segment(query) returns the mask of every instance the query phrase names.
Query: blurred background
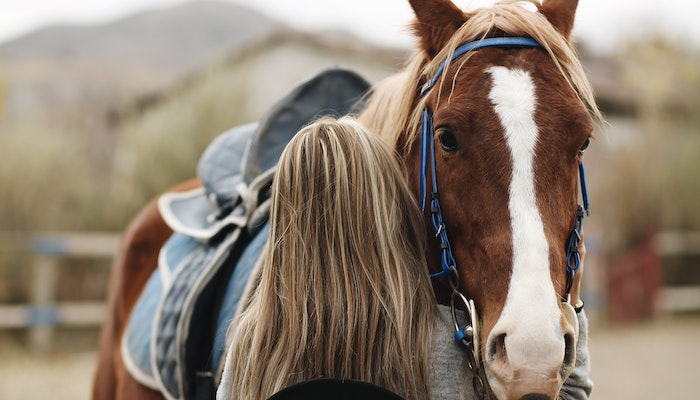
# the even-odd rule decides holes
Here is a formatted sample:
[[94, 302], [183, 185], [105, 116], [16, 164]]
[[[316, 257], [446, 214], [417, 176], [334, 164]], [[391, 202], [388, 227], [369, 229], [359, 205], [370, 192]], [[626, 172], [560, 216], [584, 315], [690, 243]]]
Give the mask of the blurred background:
[[[70, 1], [27, 0], [3, 5], [0, 17], [0, 399], [88, 398], [95, 365], [99, 324], [104, 316], [105, 290], [110, 263], [121, 230], [146, 202], [170, 186], [194, 176], [196, 164], [204, 148], [218, 134], [235, 125], [257, 120], [275, 101], [302, 80], [329, 66], [353, 68], [373, 83], [400, 69], [414, 42], [408, 27], [412, 14], [405, 0], [356, 0], [351, 2], [303, 0], [178, 1], [174, 0]], [[591, 324], [590, 341], [596, 399], [695, 398], [700, 391], [700, 370], [694, 361], [700, 357], [700, 167], [700, 25], [696, 21], [700, 6], [685, 0], [639, 1], [581, 0], [573, 36], [608, 123], [598, 128], [597, 139], [585, 154], [592, 208], [585, 225], [588, 253], [583, 294]], [[457, 1], [465, 9], [491, 3], [487, 1]]]

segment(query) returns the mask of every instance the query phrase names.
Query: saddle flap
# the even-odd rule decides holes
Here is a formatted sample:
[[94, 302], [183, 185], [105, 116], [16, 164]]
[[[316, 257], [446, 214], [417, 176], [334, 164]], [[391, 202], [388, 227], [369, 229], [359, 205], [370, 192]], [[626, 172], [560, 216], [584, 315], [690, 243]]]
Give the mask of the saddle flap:
[[217, 218], [220, 210], [208, 197], [204, 187], [184, 192], [172, 192], [163, 194], [158, 200], [159, 211], [166, 224], [174, 231], [202, 241], [209, 240], [227, 226], [233, 224], [243, 227], [246, 223], [245, 209], [238, 207], [230, 212], [223, 218]]

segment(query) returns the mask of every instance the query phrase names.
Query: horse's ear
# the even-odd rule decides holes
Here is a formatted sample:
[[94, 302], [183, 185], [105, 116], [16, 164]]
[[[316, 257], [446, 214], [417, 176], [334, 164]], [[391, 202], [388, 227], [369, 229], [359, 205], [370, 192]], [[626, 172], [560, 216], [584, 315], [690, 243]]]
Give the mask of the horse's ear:
[[450, 0], [408, 0], [417, 18], [414, 23], [413, 27], [417, 35], [420, 39], [422, 48], [430, 58], [434, 58], [437, 54], [460, 27], [466, 22], [467, 18], [465, 14]]
[[558, 31], [569, 41], [573, 27], [576, 9], [578, 4], [578, 0], [545, 0], [539, 10]]

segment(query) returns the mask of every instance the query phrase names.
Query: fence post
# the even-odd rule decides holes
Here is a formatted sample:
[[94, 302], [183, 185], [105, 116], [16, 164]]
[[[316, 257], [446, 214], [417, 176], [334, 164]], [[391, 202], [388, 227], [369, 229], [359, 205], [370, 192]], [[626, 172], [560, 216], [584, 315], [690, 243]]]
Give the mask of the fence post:
[[110, 259], [116, 254], [120, 238], [118, 234], [103, 232], [59, 232], [28, 235], [0, 231], [0, 252], [28, 253], [32, 259], [26, 266], [31, 274], [28, 290], [28, 304], [10, 305], [0, 304], [0, 329], [9, 328], [27, 328], [28, 345], [37, 353], [51, 350], [56, 329], [61, 326], [98, 326], [105, 318], [105, 302], [85, 301], [59, 302], [58, 295], [60, 268], [63, 260], [67, 257]]
[[51, 344], [53, 339], [54, 329], [57, 319], [56, 311], [54, 307], [55, 303], [58, 273], [58, 264], [56, 258], [45, 255], [38, 255], [33, 257], [32, 268], [31, 307], [29, 317], [31, 329], [30, 332], [30, 343], [33, 350], [39, 352], [44, 352], [50, 350]]

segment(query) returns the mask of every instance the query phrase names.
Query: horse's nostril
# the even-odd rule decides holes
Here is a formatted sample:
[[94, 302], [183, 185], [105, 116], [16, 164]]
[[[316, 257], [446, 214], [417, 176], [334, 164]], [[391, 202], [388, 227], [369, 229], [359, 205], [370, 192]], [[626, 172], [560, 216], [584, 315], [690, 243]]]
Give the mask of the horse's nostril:
[[564, 335], [565, 347], [564, 358], [560, 375], [565, 378], [569, 375], [572, 370], [575, 363], [576, 354], [575, 353], [575, 338], [573, 334], [568, 334], [568, 333]]
[[575, 361], [575, 340], [574, 335], [570, 334], [566, 334], [564, 337], [565, 343], [565, 351], [564, 364], [573, 364]]
[[498, 361], [500, 362], [507, 363], [507, 352], [505, 343], [506, 333], [495, 336], [492, 340], [488, 349], [487, 360], [490, 362]]

